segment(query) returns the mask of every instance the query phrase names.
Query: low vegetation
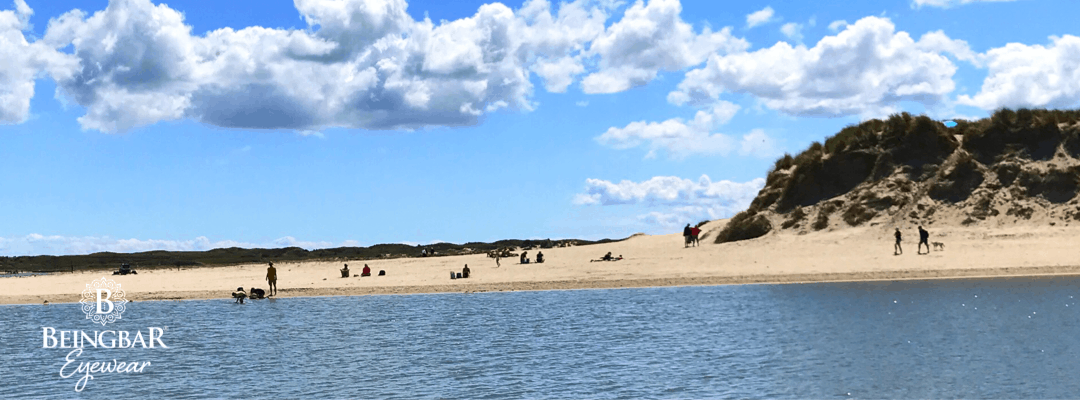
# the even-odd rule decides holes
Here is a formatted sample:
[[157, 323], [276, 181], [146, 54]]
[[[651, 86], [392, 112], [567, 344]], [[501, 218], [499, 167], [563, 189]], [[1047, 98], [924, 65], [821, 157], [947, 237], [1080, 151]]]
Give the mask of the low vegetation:
[[[815, 142], [797, 155], [785, 154], [769, 170], [765, 185], [746, 211], [735, 216], [716, 239], [717, 243], [761, 237], [773, 229], [772, 221], [785, 230], [824, 230], [830, 226], [830, 216], [842, 208], [841, 220], [850, 227], [911, 220], [926, 224], [945, 219], [971, 225], [1006, 216], [1008, 221], [1043, 221], [1039, 218], [1076, 219], [1080, 197], [1080, 110], [1002, 109], [979, 121], [957, 120], [952, 128], [928, 117], [902, 113], [849, 126], [822, 142]], [[813, 214], [812, 224], [802, 223]]]
[[115, 270], [122, 263], [128, 263], [138, 269], [183, 268], [251, 263], [301, 261], [371, 260], [410, 257], [419, 257], [422, 249], [439, 256], [470, 254], [483, 254], [496, 249], [513, 248], [546, 248], [607, 243], [618, 241], [609, 239], [594, 241], [572, 239], [560, 240], [503, 240], [490, 243], [472, 242], [463, 244], [439, 243], [423, 246], [400, 244], [381, 244], [368, 247], [344, 247], [328, 249], [308, 250], [296, 247], [269, 249], [226, 248], [195, 252], [154, 251], [135, 253], [120, 253], [104, 252], [85, 255], [0, 257], [0, 272], [49, 272], [94, 269]]

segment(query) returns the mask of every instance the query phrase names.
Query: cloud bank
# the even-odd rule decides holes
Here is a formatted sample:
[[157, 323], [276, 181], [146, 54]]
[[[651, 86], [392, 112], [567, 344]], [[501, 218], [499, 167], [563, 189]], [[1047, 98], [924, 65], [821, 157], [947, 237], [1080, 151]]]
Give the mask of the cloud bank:
[[[308, 27], [296, 31], [261, 27], [223, 28], [195, 36], [181, 11], [147, 0], [110, 0], [106, 9], [90, 12], [75, 9], [50, 19], [42, 39], [28, 38], [29, 18], [34, 12], [23, 0], [14, 0], [14, 8], [0, 14], [0, 123], [22, 123], [29, 117], [35, 79], [46, 77], [55, 80], [59, 97], [86, 108], [78, 123], [86, 129], [117, 133], [162, 121], [189, 119], [220, 127], [318, 132], [331, 127], [392, 130], [479, 124], [486, 114], [504, 110], [533, 110], [534, 79], [550, 92], [565, 92], [577, 84], [584, 93], [616, 93], [650, 83], [666, 71], [685, 75], [668, 100], [675, 104], [712, 104], [726, 94], [747, 94], [768, 108], [796, 116], [878, 116], [893, 112], [901, 101], [914, 101], [931, 108], [952, 101], [987, 109], [1017, 105], [1069, 107], [1080, 103], [1073, 84], [1079, 67], [1073, 56], [1076, 36], [1054, 37], [1049, 45], [1011, 44], [979, 54], [939, 30], [915, 40], [884, 17], [867, 17], [849, 25], [840, 20], [828, 26], [837, 33], [809, 46], [781, 43], [751, 51], [748, 40], [734, 36], [730, 27], [696, 29], [682, 18], [680, 0], [639, 0], [622, 8], [619, 2], [580, 0], [554, 5], [548, 0], [527, 0], [517, 11], [497, 2], [480, 6], [472, 16], [451, 21], [414, 20], [407, 12], [407, 0], [294, 0], [295, 8]], [[989, 70], [980, 93], [952, 99], [956, 59]], [[748, 28], [776, 20], [775, 11], [768, 6], [745, 17]], [[975, 0], [916, 0], [914, 5], [942, 7], [970, 3]], [[802, 23], [789, 23], [780, 29], [795, 42], [802, 40]]]
[[703, 219], [715, 219], [727, 217], [745, 209], [764, 186], [765, 180], [761, 178], [741, 183], [725, 180], [714, 182], [706, 175], [702, 175], [697, 181], [670, 176], [658, 176], [642, 182], [636, 182], [624, 180], [618, 183], [597, 179], [587, 179], [584, 192], [575, 196], [573, 203], [579, 205], [617, 206], [622, 205], [642, 205], [646, 207], [660, 209], [638, 216], [639, 220], [644, 223], [668, 228], [688, 223], [695, 223]]

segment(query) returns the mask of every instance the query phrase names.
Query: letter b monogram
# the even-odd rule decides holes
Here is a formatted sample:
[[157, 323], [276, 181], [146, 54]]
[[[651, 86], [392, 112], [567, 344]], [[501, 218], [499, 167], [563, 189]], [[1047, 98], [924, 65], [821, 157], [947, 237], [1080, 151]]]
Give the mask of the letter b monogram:
[[[97, 288], [97, 314], [108, 314], [112, 312], [114, 308], [114, 304], [110, 299], [112, 295], [111, 290], [104, 288]], [[108, 311], [102, 311], [102, 304], [103, 302], [108, 304]], [[102, 296], [102, 292], [107, 292], [103, 300]]]

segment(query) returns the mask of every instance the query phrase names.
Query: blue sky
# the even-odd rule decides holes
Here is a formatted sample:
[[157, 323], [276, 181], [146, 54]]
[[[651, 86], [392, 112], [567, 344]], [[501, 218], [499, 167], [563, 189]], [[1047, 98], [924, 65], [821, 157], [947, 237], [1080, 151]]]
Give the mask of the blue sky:
[[748, 205], [777, 155], [796, 152], [849, 124], [901, 110], [941, 118], [981, 118], [997, 107], [1076, 107], [1080, 100], [1080, 37], [1070, 16], [1080, 12], [1077, 2], [1044, 0], [990, 1], [938, 0], [854, 2], [776, 1], [769, 2], [580, 0], [573, 3], [385, 0], [207, 1], [92, 0], [63, 1], [16, 0], [0, 9], [0, 68], [0, 255], [73, 254], [101, 251], [202, 250], [223, 246], [315, 248], [400, 242], [411, 243], [489, 241], [507, 238], [620, 238], [637, 232], [670, 233], [687, 223], [730, 216]]

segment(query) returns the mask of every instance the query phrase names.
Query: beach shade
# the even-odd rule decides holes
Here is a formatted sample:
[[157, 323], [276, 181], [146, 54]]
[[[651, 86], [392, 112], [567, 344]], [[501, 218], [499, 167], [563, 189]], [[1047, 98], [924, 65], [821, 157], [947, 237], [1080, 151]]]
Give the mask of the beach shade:
[[943, 121], [944, 125], [949, 128], [951, 128], [957, 126], [957, 122], [956, 122], [952, 120], [945, 120], [947, 121]]

